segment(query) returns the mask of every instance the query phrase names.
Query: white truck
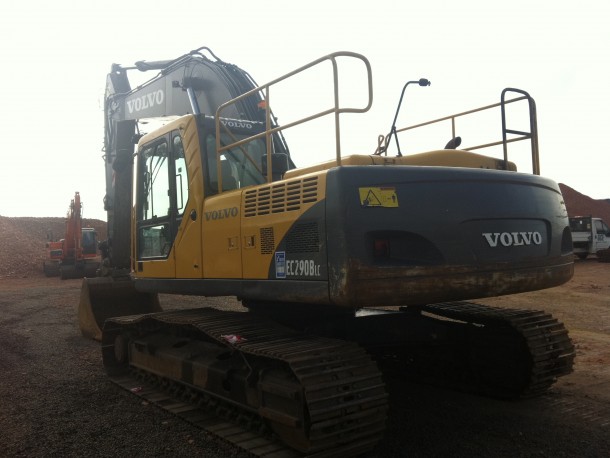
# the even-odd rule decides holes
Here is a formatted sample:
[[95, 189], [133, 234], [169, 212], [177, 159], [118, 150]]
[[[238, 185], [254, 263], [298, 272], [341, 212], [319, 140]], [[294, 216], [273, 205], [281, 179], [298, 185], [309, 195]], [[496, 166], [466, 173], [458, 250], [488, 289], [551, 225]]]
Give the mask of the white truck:
[[586, 259], [588, 255], [593, 254], [597, 255], [600, 260], [605, 259], [608, 255], [608, 251], [610, 248], [610, 228], [602, 219], [590, 216], [578, 216], [569, 218], [570, 227], [572, 236], [574, 254], [581, 259]]

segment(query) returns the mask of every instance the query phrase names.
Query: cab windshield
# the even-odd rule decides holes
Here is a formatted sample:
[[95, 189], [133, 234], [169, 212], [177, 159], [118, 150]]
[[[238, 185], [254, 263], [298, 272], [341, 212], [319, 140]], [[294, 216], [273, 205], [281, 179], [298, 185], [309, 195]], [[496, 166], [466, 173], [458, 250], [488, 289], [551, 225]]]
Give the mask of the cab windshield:
[[[241, 188], [254, 185], [265, 183], [266, 180], [262, 172], [262, 160], [266, 150], [265, 140], [259, 138], [225, 151], [220, 155], [222, 179], [222, 191]], [[219, 192], [218, 185], [217, 168], [216, 137], [210, 134], [206, 136], [207, 168], [210, 186], [213, 192]], [[224, 146], [233, 143], [247, 137], [245, 136], [237, 136], [231, 137], [226, 134], [222, 134], [220, 144]]]

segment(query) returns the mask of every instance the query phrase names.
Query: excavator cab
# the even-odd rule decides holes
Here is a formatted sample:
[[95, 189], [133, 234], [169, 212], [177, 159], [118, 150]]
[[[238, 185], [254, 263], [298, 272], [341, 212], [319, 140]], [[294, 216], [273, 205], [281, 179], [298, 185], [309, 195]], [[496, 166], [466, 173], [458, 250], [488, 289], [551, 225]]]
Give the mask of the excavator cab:
[[[222, 120], [232, 127], [230, 133], [221, 132], [218, 142], [215, 118], [203, 115], [185, 115], [140, 138], [132, 169], [134, 197], [131, 227], [129, 231], [131, 243], [128, 267], [122, 270], [107, 267], [118, 262], [113, 260], [114, 240], [104, 244], [105, 261], [97, 278], [86, 278], [83, 282], [79, 307], [79, 321], [83, 335], [99, 340], [105, 320], [111, 317], [151, 313], [161, 310], [156, 291], [143, 291], [137, 286], [143, 278], [163, 289], [168, 280], [204, 278], [204, 250], [207, 258], [212, 260], [214, 251], [221, 251], [224, 246], [210, 239], [209, 246], [199, 247], [202, 235], [213, 220], [239, 221], [236, 216], [239, 196], [232, 191], [266, 182], [267, 154], [264, 138], [257, 138], [235, 146], [231, 144], [261, 133], [265, 129], [260, 122], [248, 121]], [[272, 176], [277, 180], [281, 178], [290, 165], [286, 153], [272, 154]], [[207, 267], [207, 275], [213, 276], [213, 268], [223, 270], [223, 261]], [[115, 174], [115, 180], [120, 184], [126, 174]], [[230, 273], [225, 269], [221, 275], [241, 275], [237, 271]], [[231, 254], [222, 256], [226, 263]], [[231, 143], [230, 149], [222, 147]], [[240, 228], [232, 225], [230, 230]]]

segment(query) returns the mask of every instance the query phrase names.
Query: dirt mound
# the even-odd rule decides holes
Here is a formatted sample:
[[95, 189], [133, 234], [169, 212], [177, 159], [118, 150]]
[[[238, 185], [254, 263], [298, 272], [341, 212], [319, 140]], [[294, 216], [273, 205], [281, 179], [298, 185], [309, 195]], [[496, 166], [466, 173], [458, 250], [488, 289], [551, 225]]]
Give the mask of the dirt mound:
[[597, 200], [580, 193], [567, 185], [560, 183], [559, 186], [564, 198], [569, 216], [590, 216], [602, 218], [607, 224], [610, 224], [610, 199], [601, 199]]
[[[43, 276], [42, 265], [46, 255], [45, 245], [49, 236], [54, 240], [61, 239], [65, 232], [65, 218], [57, 217], [8, 217], [0, 216], [0, 232], [2, 236], [0, 240], [0, 277], [20, 277]], [[98, 232], [98, 240], [105, 240], [107, 231], [106, 222], [93, 219], [83, 219], [83, 227], [92, 227]]]

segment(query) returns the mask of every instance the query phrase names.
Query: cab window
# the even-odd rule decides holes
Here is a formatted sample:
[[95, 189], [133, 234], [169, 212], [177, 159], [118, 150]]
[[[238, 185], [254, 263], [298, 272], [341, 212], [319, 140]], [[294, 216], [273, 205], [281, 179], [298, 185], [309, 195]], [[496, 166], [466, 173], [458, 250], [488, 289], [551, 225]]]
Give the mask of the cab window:
[[187, 170], [182, 140], [182, 138], [178, 135], [174, 135], [172, 142], [174, 162], [175, 177], [176, 195], [177, 196], [176, 209], [179, 216], [183, 214], [188, 200], [189, 182], [187, 174]]
[[147, 149], [143, 152], [142, 157], [144, 161], [143, 174], [143, 186], [141, 215], [143, 220], [146, 220], [169, 215], [170, 210], [169, 179], [168, 144], [164, 142]]
[[157, 258], [166, 258], [170, 252], [187, 204], [189, 192], [189, 183], [187, 168], [182, 139], [178, 131], [173, 131], [144, 146], [139, 155], [137, 184], [138, 188], [136, 206], [138, 259]]
[[[252, 185], [261, 184], [266, 182], [261, 170], [261, 162], [266, 150], [264, 140], [260, 139], [256, 139], [249, 142], [226, 151], [220, 155], [222, 179], [222, 191], [226, 191]], [[206, 140], [207, 161], [206, 161], [208, 176], [210, 187], [213, 193], [219, 192], [218, 188], [216, 142], [216, 137], [212, 135], [207, 135]], [[236, 142], [227, 136], [223, 136], [220, 144], [227, 144]]]

